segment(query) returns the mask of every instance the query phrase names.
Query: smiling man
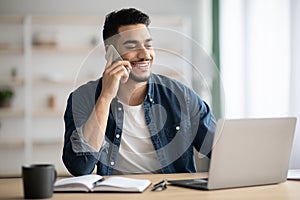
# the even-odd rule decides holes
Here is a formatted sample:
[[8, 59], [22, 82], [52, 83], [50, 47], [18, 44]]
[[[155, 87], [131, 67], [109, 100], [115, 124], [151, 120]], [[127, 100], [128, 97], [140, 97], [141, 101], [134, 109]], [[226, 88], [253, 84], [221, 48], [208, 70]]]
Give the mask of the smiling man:
[[65, 137], [63, 153], [63, 162], [70, 173], [76, 176], [92, 173], [97, 166], [97, 173], [101, 175], [147, 173], [165, 173], [196, 172], [193, 147], [199, 152], [209, 157], [215, 128], [215, 119], [207, 104], [192, 90], [175, 80], [164, 76], [152, 73], [151, 70], [155, 55], [149, 30], [150, 19], [146, 14], [134, 8], [127, 8], [107, 14], [103, 30], [103, 37], [106, 51], [112, 44], [121, 56], [123, 60], [112, 61], [113, 55], [108, 55], [106, 67], [101, 78], [95, 81], [91, 81], [72, 92], [69, 97], [64, 117], [65, 123]]

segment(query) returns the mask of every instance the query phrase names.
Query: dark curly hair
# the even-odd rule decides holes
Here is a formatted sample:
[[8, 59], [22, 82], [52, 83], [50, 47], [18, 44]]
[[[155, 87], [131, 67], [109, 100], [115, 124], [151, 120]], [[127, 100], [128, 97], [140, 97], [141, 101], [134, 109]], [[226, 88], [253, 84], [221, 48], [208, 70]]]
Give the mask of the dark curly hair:
[[129, 25], [141, 24], [145, 24], [147, 28], [148, 27], [151, 21], [148, 15], [134, 8], [128, 8], [124, 9], [118, 10], [112, 12], [107, 15], [105, 21], [103, 29], [103, 40], [105, 44], [111, 43], [107, 40], [111, 37], [117, 34], [120, 26]]

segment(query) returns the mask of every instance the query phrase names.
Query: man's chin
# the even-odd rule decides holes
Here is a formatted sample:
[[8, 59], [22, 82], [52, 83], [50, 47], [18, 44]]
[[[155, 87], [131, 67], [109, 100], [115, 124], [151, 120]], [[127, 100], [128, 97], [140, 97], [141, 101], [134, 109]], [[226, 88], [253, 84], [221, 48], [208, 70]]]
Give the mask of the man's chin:
[[135, 74], [131, 73], [130, 72], [129, 79], [130, 79], [134, 81], [139, 83], [142, 82], [148, 82], [149, 78], [150, 78], [150, 74], [145, 76], [136, 76]]

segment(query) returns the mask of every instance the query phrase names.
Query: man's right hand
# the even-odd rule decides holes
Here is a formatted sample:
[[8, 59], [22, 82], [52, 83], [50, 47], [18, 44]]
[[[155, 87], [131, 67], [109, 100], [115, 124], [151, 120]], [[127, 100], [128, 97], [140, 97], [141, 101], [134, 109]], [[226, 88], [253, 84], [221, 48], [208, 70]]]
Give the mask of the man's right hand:
[[102, 78], [102, 89], [101, 94], [99, 98], [104, 98], [111, 101], [117, 94], [119, 87], [121, 79], [122, 79], [122, 83], [126, 83], [129, 77], [129, 73], [128, 70], [132, 71], [132, 67], [129, 61], [117, 61], [113, 63], [112, 64], [112, 59], [113, 55], [110, 55], [106, 65], [105, 70], [103, 73]]

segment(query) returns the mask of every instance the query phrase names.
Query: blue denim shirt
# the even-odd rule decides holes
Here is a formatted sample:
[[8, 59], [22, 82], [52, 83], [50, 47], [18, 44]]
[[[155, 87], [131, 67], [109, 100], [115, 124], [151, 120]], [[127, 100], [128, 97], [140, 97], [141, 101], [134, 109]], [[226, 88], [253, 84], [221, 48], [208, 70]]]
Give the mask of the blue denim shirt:
[[[215, 128], [215, 119], [207, 104], [192, 90], [179, 82], [164, 76], [152, 73], [148, 83], [148, 88], [146, 97], [143, 103], [144, 113], [145, 119], [156, 154], [161, 167], [161, 173], [185, 173], [196, 172], [193, 147], [202, 154], [210, 156]], [[64, 117], [65, 125], [65, 133], [63, 153], [63, 162], [70, 173], [76, 176], [86, 174], [90, 174], [97, 165], [97, 173], [101, 175], [113, 175], [115, 164], [118, 158], [118, 152], [122, 137], [123, 118], [124, 114], [122, 104], [115, 98], [112, 102], [110, 108], [105, 135], [105, 140], [100, 151], [96, 151], [87, 144], [82, 135], [82, 127], [87, 120], [101, 92], [102, 83], [101, 78], [97, 80], [89, 82], [71, 93], [68, 99], [67, 106]]]

